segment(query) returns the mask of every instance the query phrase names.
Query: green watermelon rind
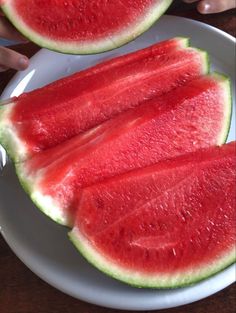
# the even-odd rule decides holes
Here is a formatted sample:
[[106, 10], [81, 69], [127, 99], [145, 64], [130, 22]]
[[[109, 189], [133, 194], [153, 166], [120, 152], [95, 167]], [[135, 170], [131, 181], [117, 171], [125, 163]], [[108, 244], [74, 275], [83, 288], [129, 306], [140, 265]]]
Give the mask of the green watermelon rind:
[[228, 76], [221, 73], [219, 73], [215, 71], [211, 75], [218, 79], [222, 81], [223, 87], [226, 97], [225, 108], [224, 113], [225, 111], [225, 118], [223, 122], [227, 127], [224, 128], [218, 139], [218, 145], [221, 145], [226, 142], [229, 134], [231, 124], [232, 116], [232, 105], [233, 101], [232, 92], [232, 86], [230, 78]]
[[199, 51], [201, 53], [202, 57], [202, 63], [203, 69], [203, 73], [206, 75], [210, 73], [211, 62], [210, 57], [208, 52], [202, 49], [194, 47], [194, 50]]
[[78, 43], [69, 44], [65, 41], [55, 41], [40, 35], [29, 27], [21, 20], [19, 15], [15, 12], [10, 2], [5, 2], [0, 6], [7, 17], [10, 21], [26, 38], [42, 47], [59, 52], [63, 53], [76, 54], [95, 54], [104, 52], [109, 51], [122, 46], [135, 39], [141, 35], [145, 32], [161, 17], [171, 4], [173, 0], [164, 0], [160, 3], [158, 2], [151, 7], [145, 17], [138, 21], [127, 29], [119, 34], [114, 35], [112, 38], [108, 38], [99, 40], [85, 44], [79, 46]]
[[196, 268], [192, 268], [192, 270], [188, 270], [176, 273], [177, 274], [171, 273], [168, 275], [151, 273], [150, 275], [126, 269], [123, 267], [115, 264], [111, 261], [109, 261], [109, 256], [104, 256], [96, 250], [89, 241], [82, 235], [78, 229], [75, 228], [68, 233], [69, 238], [80, 253], [88, 262], [107, 275], [134, 287], [143, 288], [155, 288], [159, 289], [183, 287], [193, 285], [214, 275], [225, 269], [231, 265], [236, 261], [236, 248], [234, 247], [229, 251], [224, 253], [224, 255], [217, 260], [212, 261], [207, 265], [202, 265], [198, 271]]

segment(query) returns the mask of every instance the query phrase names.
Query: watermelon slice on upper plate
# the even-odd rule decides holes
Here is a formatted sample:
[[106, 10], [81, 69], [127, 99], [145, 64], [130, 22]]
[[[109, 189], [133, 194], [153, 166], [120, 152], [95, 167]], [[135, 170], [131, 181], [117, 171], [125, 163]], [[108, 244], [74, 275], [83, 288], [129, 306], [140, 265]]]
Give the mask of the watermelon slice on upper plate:
[[116, 48], [134, 39], [145, 31], [164, 13], [173, 0], [111, 0], [107, 1], [89, 0], [69, 0], [65, 1], [57, 0], [43, 0], [39, 1], [35, 0], [0, 0], [1, 7], [5, 14], [19, 31], [32, 41], [43, 47], [65, 53], [76, 54], [86, 54], [97, 53]]

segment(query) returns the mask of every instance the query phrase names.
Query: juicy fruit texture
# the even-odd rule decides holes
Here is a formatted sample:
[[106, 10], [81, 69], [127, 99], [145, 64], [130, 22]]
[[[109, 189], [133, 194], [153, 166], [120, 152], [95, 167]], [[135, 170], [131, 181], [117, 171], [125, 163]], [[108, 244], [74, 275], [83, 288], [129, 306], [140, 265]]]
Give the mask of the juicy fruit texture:
[[74, 216], [80, 196], [81, 189], [103, 179], [135, 169], [153, 164], [161, 160], [176, 156], [209, 146], [224, 143], [227, 134], [231, 111], [229, 81], [221, 76], [214, 74], [199, 78], [164, 95], [147, 101], [135, 109], [125, 112], [101, 125], [87, 133], [75, 137], [58, 146], [39, 153], [32, 158], [17, 165], [18, 174], [22, 182], [26, 187], [35, 203], [47, 214], [52, 218], [64, 224], [69, 225], [73, 224]]
[[108, 61], [19, 97], [2, 102], [0, 110], [0, 139], [15, 163], [17, 174], [23, 186], [37, 206], [46, 214], [59, 223], [73, 227], [69, 235], [71, 239], [85, 257], [101, 270], [118, 279], [136, 286], [162, 288], [184, 286], [205, 278], [228, 266], [235, 260], [235, 214], [235, 181], [236, 153], [235, 142], [221, 147], [215, 147], [225, 142], [229, 128], [231, 115], [230, 80], [219, 74], [204, 75], [208, 68], [206, 52], [191, 48], [186, 48], [187, 40], [183, 38], [175, 38], [137, 52]]
[[193, 283], [217, 272], [235, 261], [236, 214], [235, 209], [236, 192], [235, 188], [236, 172], [236, 146], [234, 142], [220, 147], [212, 147], [189, 154], [121, 175], [84, 189], [78, 207], [75, 225], [70, 235], [71, 239], [83, 255], [93, 264], [101, 270], [120, 280], [137, 286], [150, 287], [175, 287]]
[[59, 81], [37, 90], [22, 95], [17, 98], [13, 99], [11, 103], [1, 109], [0, 117], [3, 121], [0, 132], [2, 142], [12, 143], [8, 152], [17, 161], [27, 158], [36, 153], [56, 145], [70, 138], [99, 124], [123, 111], [138, 105], [144, 100], [161, 95], [207, 72], [207, 53], [191, 48], [183, 49], [179, 47], [186, 43], [186, 39], [174, 39], [155, 45], [137, 53], [109, 61]]
[[108, 1], [86, 0], [69, 0], [65, 1], [53, 0], [36, 1], [20, 0], [2, 0], [0, 4], [5, 13], [14, 25], [27, 37], [38, 44], [47, 48], [66, 53], [76, 53], [80, 54], [87, 53], [97, 53], [116, 48], [132, 40], [149, 28], [165, 11], [171, 3], [171, 0], [112, 0]]

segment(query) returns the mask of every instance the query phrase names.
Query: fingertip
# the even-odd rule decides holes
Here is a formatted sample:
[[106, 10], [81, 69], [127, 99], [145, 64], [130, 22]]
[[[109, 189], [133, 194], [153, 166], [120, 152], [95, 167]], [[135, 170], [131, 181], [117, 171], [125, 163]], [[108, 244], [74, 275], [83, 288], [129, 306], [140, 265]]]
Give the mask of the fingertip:
[[11, 68], [17, 70], [24, 70], [28, 67], [29, 63], [29, 59], [25, 56], [15, 51], [5, 47], [1, 47], [0, 45], [0, 65], [2, 65], [7, 68]]
[[3, 72], [9, 69], [10, 68], [0, 65], [0, 72]]
[[229, 1], [221, 0], [216, 1], [210, 0], [202, 0], [198, 3], [197, 8], [197, 9], [200, 13], [205, 14], [210, 14], [219, 13], [236, 7], [236, 3], [235, 0], [227, 0]]
[[197, 9], [199, 12], [199, 13], [204, 14], [212, 13], [211, 5], [207, 2], [202, 1], [198, 4]]
[[18, 68], [16, 69], [21, 70], [25, 70], [29, 65], [29, 59], [25, 56], [21, 56], [18, 61], [17, 66]]

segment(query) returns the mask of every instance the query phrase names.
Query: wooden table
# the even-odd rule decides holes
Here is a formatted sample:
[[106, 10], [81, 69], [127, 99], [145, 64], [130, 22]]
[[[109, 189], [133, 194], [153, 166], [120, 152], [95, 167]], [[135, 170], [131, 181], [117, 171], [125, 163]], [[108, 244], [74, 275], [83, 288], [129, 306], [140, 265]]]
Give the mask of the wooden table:
[[[121, 311], [99, 307], [77, 300], [58, 291], [40, 279], [27, 268], [14, 254], [1, 237], [0, 240], [0, 312], [3, 313], [117, 313]], [[152, 312], [165, 313], [169, 312], [176, 313], [233, 313], [236, 309], [236, 285], [234, 284], [222, 291], [210, 297], [192, 304], [173, 309], [157, 311]], [[167, 12], [170, 14], [187, 17], [207, 23], [223, 30], [236, 37], [236, 15], [234, 10], [219, 14], [209, 15], [201, 15], [197, 13], [193, 5], [186, 5], [176, 1]], [[32, 44], [20, 45], [14, 48], [31, 57], [39, 48]], [[0, 73], [0, 94], [15, 72], [10, 70], [4, 73]]]

